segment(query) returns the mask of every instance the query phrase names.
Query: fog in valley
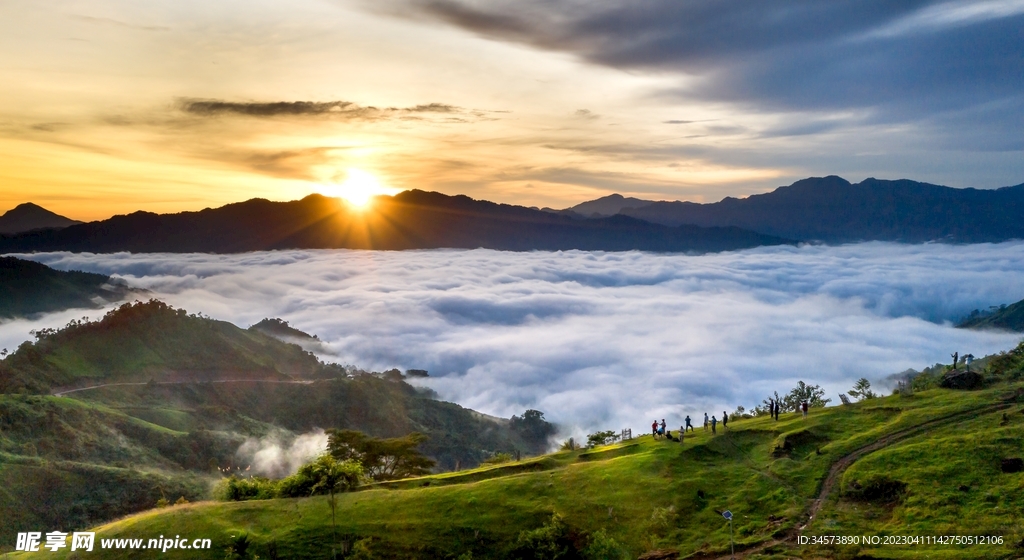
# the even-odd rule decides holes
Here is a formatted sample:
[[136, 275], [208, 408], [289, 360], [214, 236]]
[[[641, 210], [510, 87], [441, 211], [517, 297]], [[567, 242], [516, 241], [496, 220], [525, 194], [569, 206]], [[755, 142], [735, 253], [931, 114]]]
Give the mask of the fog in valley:
[[[952, 351], [980, 356], [1012, 348], [1020, 334], [958, 330], [950, 323], [974, 309], [1024, 299], [1024, 242], [974, 245], [868, 243], [842, 246], [784, 246], [699, 256], [640, 253], [513, 252], [449, 250], [388, 252], [329, 250], [235, 254], [44, 254], [20, 255], [63, 270], [76, 269], [115, 275], [175, 306], [247, 327], [266, 317], [281, 317], [295, 327], [321, 338], [321, 358], [372, 370], [419, 368], [429, 370], [431, 378], [422, 380], [445, 399], [504, 418], [536, 407], [571, 433], [630, 427], [640, 431], [657, 417], [676, 427], [687, 413], [695, 418], [754, 405], [774, 391], [786, 392], [800, 380], [823, 385], [833, 402], [861, 376], [877, 381], [892, 373], [948, 361]], [[74, 310], [0, 324], [0, 345], [12, 350], [36, 328], [61, 326], [73, 318], [103, 316], [101, 311]], [[263, 472], [290, 471], [292, 466], [277, 461], [273, 445], [253, 442], [251, 453]]]

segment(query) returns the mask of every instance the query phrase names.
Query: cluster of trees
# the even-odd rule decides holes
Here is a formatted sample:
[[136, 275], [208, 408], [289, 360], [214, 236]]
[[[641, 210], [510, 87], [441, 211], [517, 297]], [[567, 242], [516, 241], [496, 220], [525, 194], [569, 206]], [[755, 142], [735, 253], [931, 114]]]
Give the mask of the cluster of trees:
[[754, 407], [752, 411], [754, 416], [766, 415], [770, 413], [770, 401], [774, 400], [779, 406], [780, 412], [794, 412], [799, 411], [802, 402], [807, 401], [810, 407], [824, 407], [832, 400], [825, 398], [825, 391], [818, 385], [810, 385], [801, 380], [791, 391], [784, 396], [780, 396], [778, 392], [774, 392], [772, 396], [763, 400], [761, 404]]
[[370, 437], [360, 432], [348, 430], [329, 430], [328, 451], [304, 465], [294, 474], [279, 481], [257, 476], [241, 478], [233, 475], [222, 481], [217, 493], [221, 499], [231, 501], [324, 495], [332, 496], [336, 493], [353, 490], [362, 483], [393, 480], [428, 474], [435, 463], [415, 448], [427, 438], [421, 433], [412, 433], [404, 437], [385, 439]]

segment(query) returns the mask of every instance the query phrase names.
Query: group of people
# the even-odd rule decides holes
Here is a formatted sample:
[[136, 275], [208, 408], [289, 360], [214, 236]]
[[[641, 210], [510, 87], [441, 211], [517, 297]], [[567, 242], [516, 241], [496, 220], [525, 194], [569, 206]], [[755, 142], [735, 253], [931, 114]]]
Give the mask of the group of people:
[[[675, 439], [667, 429], [667, 425], [665, 419], [661, 419], [660, 424], [656, 419], [652, 424], [652, 435], [655, 437], [667, 437]], [[717, 426], [719, 421], [713, 414], [710, 418], [705, 411], [704, 416], [703, 430], [707, 431], [710, 430], [713, 435], [717, 433]], [[770, 415], [774, 420], [778, 420], [781, 410], [781, 406], [779, 401], [775, 399], [769, 399], [769, 411]], [[695, 431], [690, 417], [688, 414], [685, 418], [685, 425], [680, 427], [679, 434], [679, 441], [681, 441], [684, 434], [688, 431]], [[804, 400], [799, 404], [799, 409], [805, 417], [808, 415], [809, 405], [808, 401]], [[726, 411], [723, 411], [721, 422], [723, 428], [727, 429], [729, 417]]]
[[[652, 435], [656, 437], [663, 436], [671, 437], [671, 432], [667, 430], [665, 418], [660, 423], [657, 421], [652, 422]], [[717, 434], [717, 427], [719, 420], [713, 415], [709, 417], [705, 412], [703, 428], [706, 432], [710, 428], [712, 434]], [[695, 431], [690, 417], [688, 414], [684, 419], [685, 425], [680, 427], [680, 439], [688, 431]], [[729, 417], [726, 411], [723, 411], [721, 422], [723, 428], [727, 429]]]
[[[774, 420], [778, 420], [780, 411], [780, 404], [778, 400], [773, 399], [769, 399], [769, 411], [770, 415]], [[802, 400], [799, 406], [802, 416], [807, 417], [809, 409], [809, 404], [807, 400]]]

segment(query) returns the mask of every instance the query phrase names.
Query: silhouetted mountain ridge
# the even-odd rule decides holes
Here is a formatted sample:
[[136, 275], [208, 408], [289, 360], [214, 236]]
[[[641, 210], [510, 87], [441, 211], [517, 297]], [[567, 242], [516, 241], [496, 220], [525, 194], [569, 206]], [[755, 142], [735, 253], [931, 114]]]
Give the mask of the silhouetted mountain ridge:
[[362, 212], [336, 199], [314, 194], [298, 201], [282, 202], [254, 199], [217, 208], [174, 214], [134, 213], [55, 231], [38, 231], [0, 238], [0, 251], [183, 252], [205, 252], [224, 253], [280, 249], [338, 248], [389, 250], [445, 248], [484, 248], [502, 250], [573, 250], [700, 252], [728, 250], [785, 243], [789, 240], [734, 228], [670, 227], [620, 215], [588, 221], [523, 207], [411, 189], [392, 197], [377, 197], [371, 207]]
[[917, 242], [940, 240], [956, 242], [995, 242], [1024, 237], [1024, 184], [992, 190], [968, 188], [958, 189], [908, 180], [882, 180], [870, 178], [854, 185], [836, 175], [820, 178], [808, 178], [770, 192], [739, 199], [728, 197], [717, 203], [703, 204], [688, 202], [656, 202], [642, 208], [624, 210], [623, 214], [663, 225], [733, 226], [770, 235], [796, 239], [841, 242], [875, 240]]
[[0, 216], [0, 234], [12, 234], [41, 229], [57, 229], [83, 223], [79, 221], [70, 219], [47, 210], [31, 202], [21, 204]]

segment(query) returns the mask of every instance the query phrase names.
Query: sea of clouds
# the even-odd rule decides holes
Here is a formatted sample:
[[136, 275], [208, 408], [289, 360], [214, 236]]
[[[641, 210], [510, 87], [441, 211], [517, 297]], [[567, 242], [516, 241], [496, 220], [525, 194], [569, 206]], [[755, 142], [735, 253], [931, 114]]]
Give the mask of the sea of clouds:
[[[840, 246], [780, 246], [699, 256], [634, 252], [504, 252], [485, 250], [446, 250], [387, 252], [334, 250], [262, 252], [231, 255], [189, 254], [83, 254], [57, 253], [21, 255], [60, 269], [74, 269], [113, 274], [173, 305], [246, 327], [266, 317], [279, 317], [325, 341], [323, 359], [373, 370], [419, 368], [431, 371], [425, 382], [445, 399], [504, 418], [534, 407], [564, 426], [563, 434], [630, 427], [639, 430], [661, 417], [676, 427], [684, 415], [699, 416], [756, 405], [773, 391], [785, 392], [801, 380], [822, 385], [834, 401], [860, 377], [878, 380], [902, 370], [946, 362], [954, 351], [982, 356], [1014, 347], [1021, 335], [953, 329], [951, 322], [975, 309], [1024, 299], [1024, 242], [974, 245], [865, 243]], [[72, 318], [103, 313], [72, 311], [0, 324], [0, 345], [13, 349], [33, 328], [60, 326]]]

